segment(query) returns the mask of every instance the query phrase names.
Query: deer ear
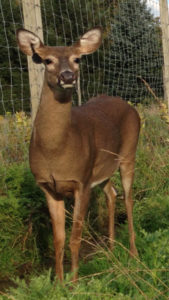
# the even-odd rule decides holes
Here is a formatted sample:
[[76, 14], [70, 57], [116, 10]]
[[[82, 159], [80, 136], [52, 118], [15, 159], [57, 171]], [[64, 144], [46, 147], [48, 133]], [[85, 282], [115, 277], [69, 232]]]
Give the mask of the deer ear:
[[80, 51], [80, 54], [89, 54], [95, 52], [99, 47], [102, 41], [102, 31], [100, 27], [97, 27], [93, 29], [86, 32], [80, 39], [77, 44], [78, 47]]
[[18, 29], [17, 32], [17, 39], [20, 50], [25, 54], [31, 56], [35, 53], [37, 49], [44, 46], [39, 37], [33, 33], [27, 30], [23, 29]]

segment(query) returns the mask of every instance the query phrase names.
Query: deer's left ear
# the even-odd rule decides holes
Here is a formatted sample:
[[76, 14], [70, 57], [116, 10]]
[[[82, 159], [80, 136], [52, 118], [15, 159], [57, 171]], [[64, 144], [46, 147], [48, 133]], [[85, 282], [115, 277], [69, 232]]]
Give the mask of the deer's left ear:
[[89, 54], [95, 52], [99, 47], [102, 41], [102, 31], [100, 27], [97, 27], [93, 29], [86, 32], [80, 39], [76, 45], [76, 48], [77, 46], [79, 50], [81, 55]]

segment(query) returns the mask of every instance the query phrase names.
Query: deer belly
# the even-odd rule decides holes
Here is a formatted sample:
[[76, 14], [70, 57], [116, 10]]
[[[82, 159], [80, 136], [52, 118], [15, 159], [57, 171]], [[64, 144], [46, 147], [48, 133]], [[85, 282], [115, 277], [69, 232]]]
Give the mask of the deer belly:
[[111, 160], [109, 156], [109, 159], [98, 159], [95, 164], [95, 167], [94, 167], [92, 176], [91, 185], [92, 188], [97, 185], [100, 184], [105, 181], [112, 176], [114, 172], [118, 169], [119, 165], [119, 160], [117, 159], [113, 159]]

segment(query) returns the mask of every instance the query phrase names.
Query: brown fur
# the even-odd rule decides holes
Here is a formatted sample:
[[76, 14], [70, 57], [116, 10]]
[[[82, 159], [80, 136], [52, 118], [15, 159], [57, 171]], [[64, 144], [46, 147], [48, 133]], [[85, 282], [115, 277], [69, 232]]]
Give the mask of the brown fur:
[[[44, 60], [50, 57], [53, 62], [47, 66], [45, 76], [41, 99], [33, 130], [30, 146], [30, 165], [37, 182], [45, 193], [51, 216], [53, 229], [56, 258], [56, 273], [61, 281], [63, 278], [63, 260], [65, 233], [65, 221], [64, 196], [73, 195], [75, 199], [72, 234], [70, 241], [70, 247], [72, 255], [72, 263], [73, 279], [77, 280], [78, 259], [81, 240], [82, 227], [89, 200], [91, 187], [105, 181], [104, 191], [107, 197], [107, 201], [109, 213], [109, 232], [110, 246], [113, 247], [114, 237], [114, 218], [115, 198], [116, 194], [109, 180], [115, 171], [120, 168], [129, 225], [130, 243], [130, 250], [132, 255], [137, 255], [137, 250], [135, 244], [135, 236], [133, 227], [132, 212], [133, 203], [131, 194], [134, 172], [134, 167], [135, 155], [138, 139], [140, 123], [138, 114], [134, 108], [118, 97], [113, 97], [102, 95], [91, 99], [81, 107], [72, 107], [71, 100], [71, 89], [65, 89], [58, 84], [61, 82], [61, 75], [67, 70], [71, 71], [74, 77], [77, 78], [78, 68], [72, 57], [78, 57], [85, 52], [87, 54], [93, 52], [100, 46], [101, 38], [100, 29], [94, 29], [83, 36], [78, 43], [70, 47], [45, 47], [42, 43], [38, 41], [39, 48], [34, 45], [34, 51]], [[21, 29], [18, 33], [18, 39], [21, 50], [25, 49], [26, 41], [28, 45], [28, 49], [25, 53], [30, 53], [31, 33]], [[85, 40], [85, 47], [81, 45], [81, 40]]]

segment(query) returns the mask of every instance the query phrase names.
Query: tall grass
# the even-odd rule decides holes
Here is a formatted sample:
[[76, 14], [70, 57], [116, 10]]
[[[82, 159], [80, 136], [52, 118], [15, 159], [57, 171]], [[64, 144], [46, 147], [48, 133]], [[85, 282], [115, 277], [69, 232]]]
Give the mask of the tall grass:
[[[168, 125], [161, 117], [161, 113], [156, 105], [148, 108], [140, 107], [139, 111], [142, 118], [142, 129], [137, 154], [134, 186], [133, 187], [133, 195], [135, 200], [134, 211], [134, 220], [136, 232], [136, 241], [139, 254], [139, 258], [129, 258], [128, 246], [128, 231], [120, 178], [118, 172], [112, 179], [118, 192], [116, 215], [116, 239], [114, 252], [108, 249], [107, 226], [107, 213], [104, 195], [100, 189], [96, 188], [93, 192], [84, 230], [81, 253], [79, 273], [79, 280], [72, 289], [71, 274], [66, 272], [64, 283], [60, 284], [55, 280], [53, 271], [54, 259], [51, 226], [44, 196], [35, 183], [28, 166], [27, 159], [30, 130], [29, 118], [25, 116], [27, 124], [18, 128], [17, 117], [8, 116], [0, 128], [1, 151], [0, 166], [0, 280], [14, 280], [17, 286], [0, 292], [0, 299], [26, 300], [61, 299], [118, 299], [161, 299], [169, 299], [169, 176], [169, 150]], [[68, 240], [71, 228], [71, 205], [66, 203], [69, 214], [67, 220], [67, 238], [65, 252], [65, 267], [69, 272], [70, 254], [68, 246]]]

